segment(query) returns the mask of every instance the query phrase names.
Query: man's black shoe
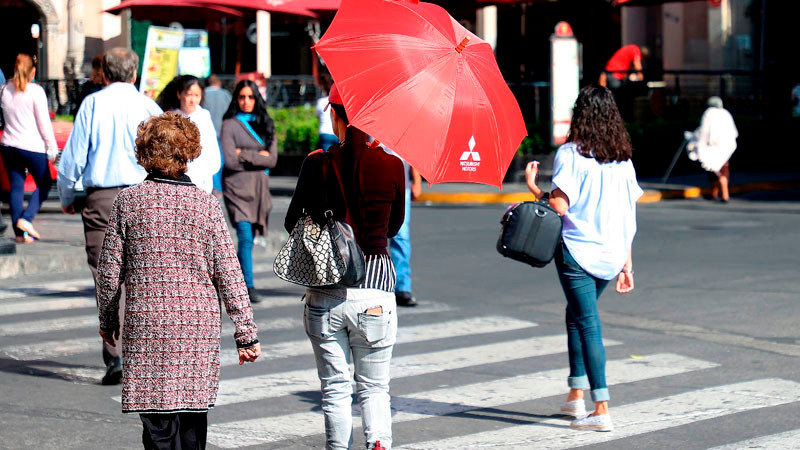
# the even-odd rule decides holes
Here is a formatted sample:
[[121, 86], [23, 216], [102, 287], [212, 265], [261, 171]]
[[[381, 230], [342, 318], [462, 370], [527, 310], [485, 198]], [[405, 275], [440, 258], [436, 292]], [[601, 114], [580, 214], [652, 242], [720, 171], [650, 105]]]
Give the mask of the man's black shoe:
[[396, 293], [396, 304], [399, 306], [409, 307], [413, 307], [418, 305], [418, 303], [412, 295], [411, 292], [403, 291]]
[[255, 304], [260, 302], [260, 299], [257, 293], [255, 288], [251, 287], [252, 288], [248, 288], [248, 294], [250, 301], [251, 304]]
[[122, 377], [123, 370], [122, 369], [122, 357], [115, 357], [108, 364], [106, 373], [102, 379], [101, 382], [102, 385], [115, 385], [120, 384]]

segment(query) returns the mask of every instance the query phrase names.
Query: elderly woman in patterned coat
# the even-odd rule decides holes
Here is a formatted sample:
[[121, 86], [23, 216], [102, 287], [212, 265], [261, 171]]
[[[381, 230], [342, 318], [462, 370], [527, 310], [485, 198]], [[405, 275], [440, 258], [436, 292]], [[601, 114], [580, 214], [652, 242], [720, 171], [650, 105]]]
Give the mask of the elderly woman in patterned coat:
[[214, 197], [195, 186], [185, 174], [187, 163], [200, 153], [199, 131], [192, 122], [175, 112], [152, 118], [140, 125], [136, 142], [137, 160], [150, 174], [141, 184], [122, 190], [114, 201], [98, 267], [98, 296], [100, 304], [100, 333], [111, 346], [120, 332], [119, 303], [121, 284], [125, 283], [124, 324], [122, 328], [123, 373], [122, 388], [122, 412], [140, 413], [143, 424], [143, 442], [146, 449], [205, 448], [208, 409], [214, 405], [219, 385], [220, 357], [220, 296], [235, 326], [234, 338], [238, 347], [239, 363], [254, 361], [261, 353], [246, 286], [219, 202]]

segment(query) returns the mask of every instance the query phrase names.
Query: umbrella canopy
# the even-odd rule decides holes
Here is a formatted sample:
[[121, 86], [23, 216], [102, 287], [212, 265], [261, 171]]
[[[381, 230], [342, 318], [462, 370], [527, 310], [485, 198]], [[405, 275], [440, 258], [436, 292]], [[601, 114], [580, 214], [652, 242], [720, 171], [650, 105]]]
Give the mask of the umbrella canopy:
[[397, 152], [431, 182], [462, 181], [501, 186], [504, 175], [521, 141], [528, 134], [518, 105], [499, 71], [491, 46], [464, 28], [438, 5], [392, 0], [343, 0], [331, 25], [315, 48], [327, 64], [341, 94], [350, 122]]

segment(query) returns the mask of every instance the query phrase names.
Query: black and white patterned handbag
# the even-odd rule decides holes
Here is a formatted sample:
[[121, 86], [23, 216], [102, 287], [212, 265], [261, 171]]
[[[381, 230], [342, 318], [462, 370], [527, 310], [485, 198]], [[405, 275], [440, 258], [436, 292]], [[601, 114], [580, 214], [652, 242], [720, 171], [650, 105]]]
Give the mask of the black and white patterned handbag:
[[[332, 210], [325, 211], [325, 222], [321, 224], [315, 222], [305, 209], [303, 215], [297, 221], [287, 241], [276, 256], [273, 266], [274, 273], [283, 280], [308, 287], [330, 287], [336, 285], [351, 287], [361, 285], [365, 278], [365, 259], [362, 251], [356, 242], [352, 227], [345, 222], [334, 219]], [[333, 171], [339, 176], [334, 166]], [[325, 163], [323, 169], [327, 168]]]

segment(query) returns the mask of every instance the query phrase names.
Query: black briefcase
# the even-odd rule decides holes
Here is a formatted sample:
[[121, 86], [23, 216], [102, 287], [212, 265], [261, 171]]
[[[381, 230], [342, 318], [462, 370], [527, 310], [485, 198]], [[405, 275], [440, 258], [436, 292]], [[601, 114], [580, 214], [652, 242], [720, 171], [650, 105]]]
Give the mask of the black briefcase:
[[562, 218], [550, 206], [543, 202], [523, 202], [509, 208], [501, 219], [502, 229], [497, 244], [497, 251], [504, 256], [537, 267], [544, 267], [552, 261], [557, 247], [561, 240]]

